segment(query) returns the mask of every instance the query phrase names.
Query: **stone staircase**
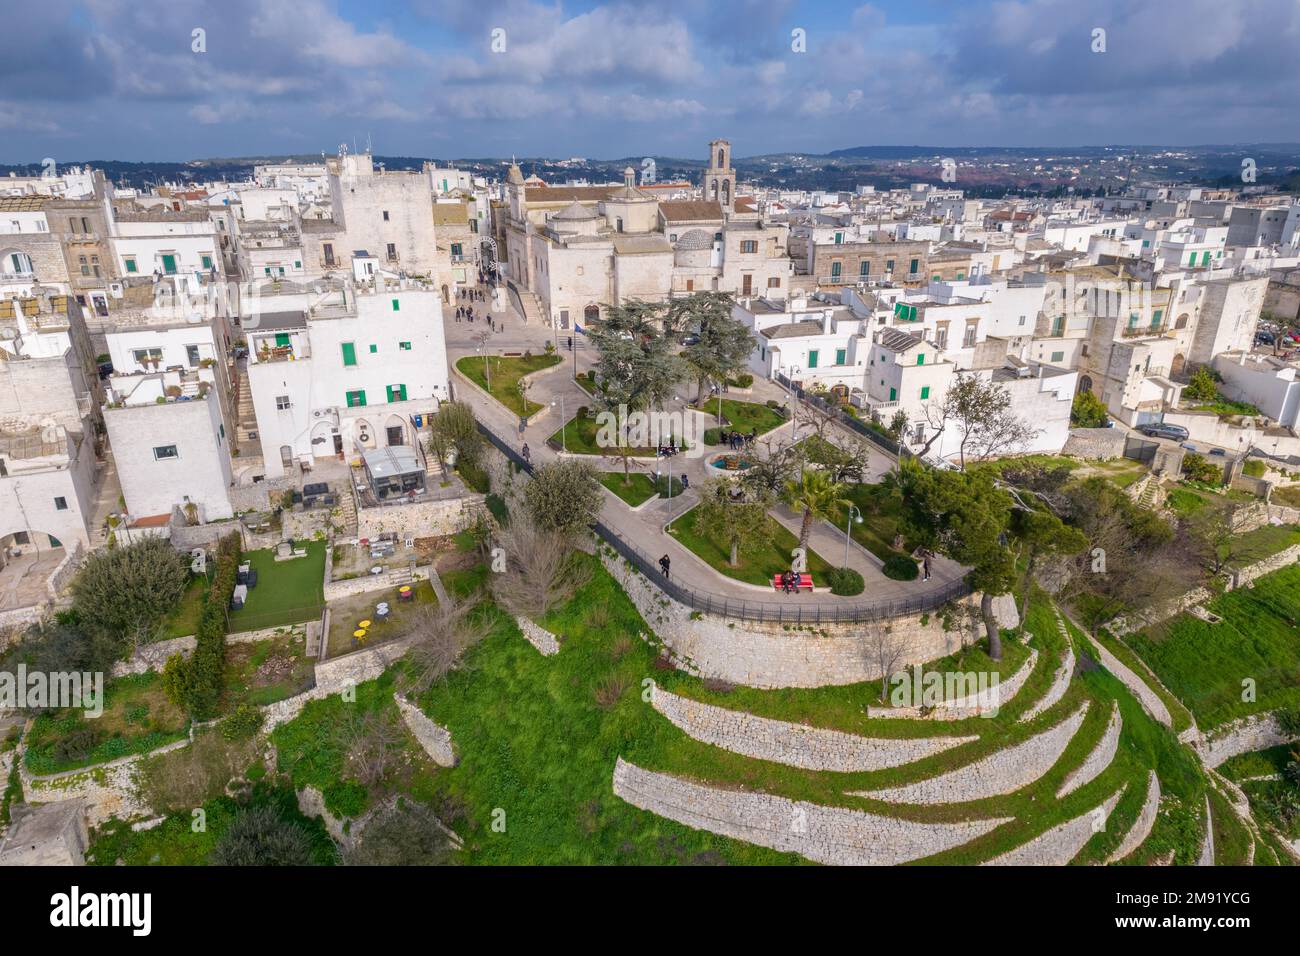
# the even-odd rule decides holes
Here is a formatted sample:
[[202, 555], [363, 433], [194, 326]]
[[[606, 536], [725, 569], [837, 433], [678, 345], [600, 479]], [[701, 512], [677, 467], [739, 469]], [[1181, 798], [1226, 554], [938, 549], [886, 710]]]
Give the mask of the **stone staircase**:
[[256, 444], [260, 444], [257, 435], [257, 424], [256, 415], [251, 395], [251, 390], [246, 371], [242, 369], [238, 372], [237, 383], [238, 396], [237, 413], [238, 422], [237, 431], [237, 440], [241, 443], [247, 442]]
[[542, 312], [539, 299], [535, 294], [512, 283], [509, 286], [510, 293], [521, 311], [523, 320], [526, 325], [544, 326], [547, 324]]
[[339, 536], [344, 539], [355, 539], [358, 534], [358, 523], [357, 506], [350, 480], [338, 483], [338, 506], [341, 512], [342, 524], [342, 530]]

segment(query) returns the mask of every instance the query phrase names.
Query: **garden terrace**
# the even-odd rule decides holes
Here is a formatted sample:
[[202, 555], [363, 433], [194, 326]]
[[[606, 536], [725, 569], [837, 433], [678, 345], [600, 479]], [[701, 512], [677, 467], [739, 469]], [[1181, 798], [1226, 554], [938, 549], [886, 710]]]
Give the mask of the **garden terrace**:
[[276, 561], [276, 549], [265, 549], [243, 553], [241, 561], [249, 563], [258, 576], [258, 585], [249, 589], [244, 607], [228, 612], [228, 631], [232, 633], [275, 627], [317, 619], [324, 607], [323, 591], [326, 542], [321, 540], [297, 544], [306, 551], [304, 556]]

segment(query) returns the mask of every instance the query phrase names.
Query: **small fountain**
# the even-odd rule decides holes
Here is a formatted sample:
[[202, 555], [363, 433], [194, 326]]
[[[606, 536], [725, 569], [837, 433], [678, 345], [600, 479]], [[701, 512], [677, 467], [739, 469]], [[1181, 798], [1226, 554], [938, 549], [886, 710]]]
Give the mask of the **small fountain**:
[[716, 476], [734, 476], [752, 467], [754, 463], [752, 458], [742, 453], [729, 452], [716, 455], [707, 460], [706, 465], [710, 474]]

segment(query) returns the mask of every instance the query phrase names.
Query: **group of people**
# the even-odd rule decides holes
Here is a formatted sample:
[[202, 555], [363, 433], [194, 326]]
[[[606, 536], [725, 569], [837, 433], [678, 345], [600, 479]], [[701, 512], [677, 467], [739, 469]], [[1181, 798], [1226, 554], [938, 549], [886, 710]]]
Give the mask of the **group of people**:
[[723, 429], [720, 433], [720, 442], [728, 447], [733, 451], [738, 451], [743, 449], [752, 450], [757, 436], [756, 427], [747, 434], [738, 431], [730, 432]]
[[677, 447], [675, 436], [668, 445], [660, 444], [657, 447], [657, 456], [661, 458], [675, 456], [681, 450]]
[[781, 574], [780, 579], [783, 593], [797, 593], [801, 576], [800, 574], [792, 570], [787, 570]]
[[458, 290], [458, 297], [462, 302], [466, 301], [473, 302], [486, 302], [486, 294], [483, 289], [470, 287], [463, 287]]

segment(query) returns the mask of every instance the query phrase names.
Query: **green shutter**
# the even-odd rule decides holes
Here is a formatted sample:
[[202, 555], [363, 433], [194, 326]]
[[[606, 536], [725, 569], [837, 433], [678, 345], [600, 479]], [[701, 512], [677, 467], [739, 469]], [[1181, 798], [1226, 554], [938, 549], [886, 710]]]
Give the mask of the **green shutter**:
[[810, 369], [818, 367], [818, 351], [812, 349], [808, 354], [808, 366]]
[[896, 401], [896, 389], [892, 386], [889, 391], [889, 401]]
[[841, 275], [841, 263], [837, 261], [832, 263], [832, 269], [831, 273], [832, 277], [837, 277]]
[[342, 356], [344, 366], [355, 366], [357, 363], [354, 343], [348, 342], [341, 344]]
[[920, 391], [920, 399], [924, 400], [928, 399], [930, 390], [930, 386], [923, 386]]
[[207, 255], [203, 255], [201, 258], [202, 265], [204, 269], [212, 269], [212, 261], [211, 257]]
[[400, 310], [400, 304], [399, 299], [395, 298], [391, 300], [392, 306], [392, 310], [396, 312]]
[[388, 403], [399, 402], [404, 402], [406, 399], [406, 392], [404, 383], [394, 386], [392, 385], [386, 386], [387, 396]]
[[836, 365], [842, 365], [846, 364], [847, 351], [844, 349], [838, 349], [836, 352]]
[[369, 345], [369, 351], [372, 355], [377, 353], [377, 345], [373, 343]]
[[176, 263], [176, 255], [162, 255], [163, 270], [165, 274], [175, 274], [177, 270]]
[[275, 340], [276, 347], [286, 347], [290, 345], [290, 337], [289, 333], [276, 333]]
[[919, 366], [924, 364], [924, 353], [918, 353], [917, 360], [916, 364]]
[[363, 390], [350, 391], [346, 393], [346, 401], [347, 407], [361, 407], [366, 405], [366, 398], [364, 389]]
[[914, 274], [918, 272], [919, 266], [919, 259], [912, 259], [910, 263], [910, 273]]
[[402, 350], [410, 351], [412, 347], [411, 342], [407, 341], [402, 341], [404, 342], [399, 342], [399, 348]]
[[133, 258], [127, 258], [125, 261], [127, 273], [138, 273], [137, 261]]

